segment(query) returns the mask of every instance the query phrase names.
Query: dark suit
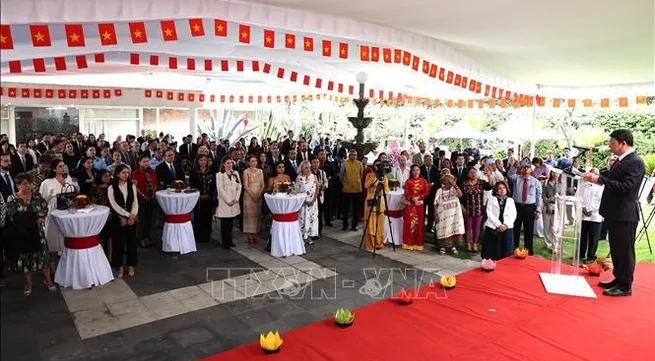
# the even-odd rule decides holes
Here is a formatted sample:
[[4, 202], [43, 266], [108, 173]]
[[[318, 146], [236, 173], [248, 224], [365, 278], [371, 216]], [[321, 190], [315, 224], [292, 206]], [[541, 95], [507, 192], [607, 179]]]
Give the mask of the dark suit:
[[156, 169], [157, 178], [161, 188], [165, 188], [171, 185], [174, 181], [179, 180], [184, 181], [184, 174], [182, 170], [178, 166], [174, 165], [175, 174], [173, 174], [169, 167], [169, 165], [165, 162], [163, 162], [157, 166]]
[[7, 183], [6, 179], [2, 173], [0, 173], [0, 194], [3, 198], [6, 201], [9, 196], [17, 192], [18, 190], [13, 179], [10, 179], [9, 183]]
[[86, 152], [86, 146], [85, 142], [81, 142], [75, 141], [71, 143], [73, 146], [76, 156], [81, 157], [85, 156]]
[[643, 161], [636, 153], [632, 152], [619, 161], [609, 172], [600, 175], [599, 182], [604, 188], [599, 211], [609, 225], [609, 238], [610, 252], [614, 267], [613, 272], [616, 282], [616, 286], [624, 290], [631, 290], [635, 265], [635, 236], [639, 218], [639, 191], [645, 172], [645, 166]]
[[179, 146], [179, 154], [192, 160], [194, 160], [197, 154], [198, 149], [198, 145], [193, 143], [188, 143], [190, 144], [183, 144]]
[[294, 167], [289, 159], [286, 159], [284, 163], [285, 165], [285, 172], [291, 179], [291, 181], [295, 181], [297, 177], [297, 166], [300, 164], [297, 161], [296, 166], [296, 167]]
[[451, 174], [456, 177], [458, 187], [463, 190], [463, 183], [466, 178], [466, 166], [462, 166], [461, 171], [456, 164], [451, 170]]
[[436, 166], [432, 165], [428, 173], [427, 167], [424, 165], [420, 167], [420, 174], [421, 178], [425, 179], [430, 187], [430, 192], [428, 196], [425, 201], [426, 206], [427, 210], [427, 229], [431, 232], [434, 220], [434, 207], [432, 206], [438, 187], [437, 185], [440, 185], [440, 173]]
[[300, 162], [307, 160], [305, 161], [311, 162], [311, 161], [314, 157], [314, 156], [308, 149], [306, 152], [306, 158], [303, 153], [304, 152], [298, 151], [297, 152], [297, 156], [296, 158], [298, 162], [298, 164], [300, 164]]
[[11, 156], [12, 167], [11, 172], [12, 176], [14, 177], [19, 174], [32, 170], [34, 167], [34, 161], [31, 155], [27, 154], [24, 155], [25, 161], [25, 166], [22, 164], [20, 156], [18, 153]]
[[42, 155], [46, 153], [49, 149], [50, 145], [46, 146], [47, 145], [43, 142], [41, 142], [35, 146], [36, 150]]
[[[339, 148], [335, 147], [332, 155], [334, 160], [335, 159], [339, 156], [343, 159], [346, 159], [348, 155], [347, 149], [342, 146], [338, 147]], [[364, 155], [359, 155], [362, 156]]]
[[280, 148], [280, 153], [285, 156], [288, 155], [289, 149], [290, 151], [291, 143], [292, 141], [288, 140], [290, 139], [285, 139], [287, 140], [284, 140], [281, 147]]

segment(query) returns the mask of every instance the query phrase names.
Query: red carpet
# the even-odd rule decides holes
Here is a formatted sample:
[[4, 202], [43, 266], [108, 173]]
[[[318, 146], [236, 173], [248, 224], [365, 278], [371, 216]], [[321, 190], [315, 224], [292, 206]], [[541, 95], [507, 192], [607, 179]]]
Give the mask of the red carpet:
[[[313, 361], [342, 361], [491, 360], [539, 360], [550, 361], [597, 360], [628, 361], [655, 360], [655, 264], [638, 264], [632, 297], [612, 298], [601, 295], [601, 289], [595, 286], [599, 278], [588, 278], [600, 298], [592, 299], [546, 294], [537, 273], [550, 270], [550, 261], [534, 258], [523, 260], [507, 259], [499, 263], [496, 271], [489, 273], [473, 270], [458, 276], [456, 289], [447, 292], [447, 298], [422, 299], [409, 306], [399, 306], [388, 299], [356, 310], [355, 325], [346, 329], [337, 328], [331, 320], [325, 320], [283, 334], [284, 343], [279, 354], [264, 356], [257, 342], [206, 358], [202, 361], [241, 361], [264, 360]], [[444, 292], [438, 288], [423, 287], [420, 292]]]

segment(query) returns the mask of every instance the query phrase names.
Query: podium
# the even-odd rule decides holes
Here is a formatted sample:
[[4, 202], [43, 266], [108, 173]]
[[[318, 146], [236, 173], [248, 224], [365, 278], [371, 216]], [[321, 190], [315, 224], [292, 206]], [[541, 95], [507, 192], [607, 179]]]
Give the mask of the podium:
[[[553, 253], [550, 272], [543, 272], [539, 274], [543, 285], [547, 293], [592, 298], [596, 298], [596, 294], [583, 276], [579, 275], [580, 267], [580, 240], [582, 220], [582, 200], [578, 195], [566, 196], [566, 190], [567, 180], [576, 176], [572, 173], [564, 172], [561, 177], [558, 191], [555, 200], [554, 228], [553, 233], [556, 237], [554, 248], [557, 252]], [[569, 251], [564, 247], [566, 238], [572, 240], [572, 255], [573, 259], [572, 270], [568, 271], [568, 266], [563, 271], [562, 267], [565, 251]], [[573, 205], [575, 220], [572, 234], [567, 232], [565, 228], [567, 223], [566, 211], [567, 205]], [[584, 182], [580, 178], [578, 182]]]

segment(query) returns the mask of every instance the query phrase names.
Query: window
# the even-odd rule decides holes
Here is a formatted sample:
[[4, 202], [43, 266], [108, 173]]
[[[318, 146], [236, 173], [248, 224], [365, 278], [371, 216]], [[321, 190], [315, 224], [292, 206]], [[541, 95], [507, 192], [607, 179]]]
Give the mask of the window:
[[79, 110], [81, 120], [80, 131], [85, 134], [93, 134], [97, 136], [104, 133], [108, 141], [113, 142], [119, 135], [124, 139], [127, 134], [138, 135], [139, 117], [139, 108], [83, 108]]
[[0, 134], [8, 134], [9, 130], [9, 109], [7, 106], [3, 106], [1, 107], [0, 108]]

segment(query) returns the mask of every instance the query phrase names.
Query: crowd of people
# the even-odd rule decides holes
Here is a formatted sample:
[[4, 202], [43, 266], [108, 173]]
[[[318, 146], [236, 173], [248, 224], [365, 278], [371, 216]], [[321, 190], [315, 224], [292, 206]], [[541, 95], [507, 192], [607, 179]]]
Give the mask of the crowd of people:
[[[57, 206], [58, 194], [73, 192], [89, 196], [93, 203], [110, 207], [112, 215], [101, 235], [106, 252], [117, 278], [124, 277], [124, 265], [130, 277], [136, 274], [138, 246], [153, 246], [152, 227], [161, 227], [163, 216], [155, 200], [155, 193], [180, 180], [201, 194], [192, 216], [196, 242], [210, 242], [213, 219], [221, 219], [221, 245], [227, 249], [234, 246], [232, 235], [235, 224], [246, 235], [248, 244], [256, 244], [272, 220], [262, 196], [284, 183], [295, 183], [296, 190], [308, 195], [298, 216], [304, 243], [309, 246], [320, 239], [324, 226], [332, 227], [334, 219], [341, 219], [342, 229], [356, 231], [360, 222], [365, 221], [364, 237], [367, 250], [383, 248], [385, 215], [389, 215], [380, 196], [381, 189], [389, 191], [390, 185], [403, 191], [405, 208], [399, 216], [404, 220], [403, 249], [422, 251], [426, 232], [433, 233], [440, 253], [482, 252], [482, 257], [495, 260], [508, 256], [518, 246], [521, 232], [527, 252], [534, 254], [534, 233], [542, 237], [548, 247], [557, 252], [553, 230], [555, 195], [560, 191], [560, 169], [580, 166], [567, 147], [557, 161], [550, 151], [545, 158], [516, 158], [511, 148], [502, 160], [482, 155], [474, 145], [448, 156], [438, 146], [430, 153], [422, 143], [413, 154], [403, 150], [396, 160], [384, 152], [370, 160], [326, 136], [310, 143], [304, 138], [295, 139], [292, 130], [278, 139], [240, 139], [233, 144], [224, 139], [213, 140], [206, 134], [184, 137], [181, 144], [173, 144], [169, 135], [147, 136], [145, 131], [138, 137], [131, 135], [108, 142], [104, 136], [77, 134], [69, 137], [47, 133], [38, 139], [9, 144], [6, 135], [0, 135], [0, 225], [4, 233], [2, 245], [7, 268], [25, 273], [25, 295], [32, 290], [31, 272], [44, 272], [46, 287], [55, 290], [51, 275], [64, 248], [63, 236], [48, 216]], [[603, 186], [584, 182], [577, 192], [583, 197], [582, 256], [594, 260], [603, 220], [598, 213]], [[572, 182], [564, 189], [575, 194], [578, 184]], [[573, 223], [573, 212], [569, 209], [567, 216]]]

